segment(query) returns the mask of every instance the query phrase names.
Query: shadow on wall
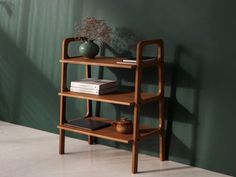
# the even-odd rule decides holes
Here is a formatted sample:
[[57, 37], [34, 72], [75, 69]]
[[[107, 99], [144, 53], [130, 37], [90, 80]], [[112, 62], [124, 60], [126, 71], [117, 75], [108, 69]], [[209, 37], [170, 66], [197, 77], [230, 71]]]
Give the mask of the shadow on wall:
[[[166, 100], [168, 100], [167, 118], [168, 117], [167, 123], [166, 138], [166, 148], [169, 156], [174, 156], [176, 155], [182, 158], [188, 160], [186, 161], [192, 165], [195, 165], [196, 159], [196, 151], [198, 136], [198, 127], [199, 97], [200, 93], [201, 67], [201, 62], [200, 57], [195, 56], [191, 51], [181, 45], [177, 45], [175, 51], [175, 58], [172, 69], [172, 76], [170, 79], [170, 87], [171, 85], [170, 97]], [[187, 146], [179, 140], [176, 134], [178, 134], [178, 127], [182, 133], [183, 132], [185, 133], [180, 135], [184, 137], [188, 136]], [[177, 127], [175, 124], [178, 122], [185, 123]], [[186, 131], [181, 130], [186, 128]], [[187, 123], [187, 126], [184, 125]]]
[[[133, 51], [135, 50], [136, 44], [139, 40], [138, 38], [133, 31], [125, 27], [116, 27], [113, 32], [112, 41], [112, 45], [110, 45], [106, 43], [102, 43], [102, 44], [100, 48], [100, 55], [103, 56], [123, 57], [133, 57], [134, 55]], [[119, 77], [124, 70], [120, 69], [108, 68], [110, 71], [114, 72], [116, 76], [119, 76], [116, 79], [118, 83], [118, 85], [122, 85], [121, 81], [123, 81]], [[95, 115], [99, 116], [101, 112], [101, 102], [96, 102], [95, 111]], [[98, 78], [104, 78], [105, 73], [104, 72], [104, 67], [99, 67], [98, 70]], [[133, 72], [129, 70], [125, 70], [126, 74], [127, 75], [123, 75], [123, 77], [128, 76], [132, 76]], [[119, 107], [120, 106], [116, 105], [116, 117], [120, 117], [119, 114]], [[126, 88], [130, 89], [134, 89], [131, 87], [126, 87]], [[128, 77], [132, 80], [133, 77]]]
[[2, 6], [6, 11], [8, 15], [8, 16], [12, 16], [13, 12], [12, 7], [13, 7], [13, 3], [8, 1], [0, 1], [0, 6]]
[[[181, 45], [177, 45], [175, 48], [174, 62], [170, 63], [165, 63], [165, 80], [166, 88], [169, 88], [169, 94], [166, 94], [166, 130], [166, 155], [168, 159], [177, 158], [184, 163], [194, 165], [196, 160], [196, 154], [198, 122], [198, 114], [201, 66], [200, 58], [196, 56], [189, 50]], [[122, 85], [131, 90], [134, 90], [134, 83], [133, 83], [135, 74], [133, 70], [128, 70], [109, 68], [109, 70], [115, 74], [120, 85]], [[158, 103], [144, 105], [141, 114], [141, 123], [157, 124], [158, 110], [157, 111]], [[148, 68], [143, 71], [143, 77], [142, 82], [144, 86], [142, 89], [154, 92], [158, 89], [155, 85], [158, 81], [156, 77], [149, 77], [157, 75], [157, 69], [153, 68]], [[140, 150], [146, 153], [156, 155], [159, 146], [156, 138], [151, 138], [140, 145]], [[117, 105], [114, 105], [116, 112], [116, 118], [118, 119], [124, 115], [132, 119], [133, 115], [133, 109], [129, 107]], [[105, 56], [107, 50], [115, 56], [121, 57], [125, 57], [133, 52], [127, 51], [117, 50], [113, 46], [106, 45], [105, 44], [101, 54]], [[101, 103], [96, 103], [96, 115], [99, 116], [100, 114]], [[105, 75], [104, 68], [99, 68], [99, 78], [101, 78]], [[115, 146], [129, 149], [131, 148], [117, 142]], [[115, 41], [118, 42], [117, 47], [123, 42]], [[137, 40], [132, 42], [136, 44]], [[184, 132], [183, 129], [187, 129]]]
[[[24, 43], [27, 41], [26, 37], [27, 35], [22, 35], [19, 48], [15, 42], [11, 39], [5, 31], [0, 28], [0, 73], [1, 71], [0, 80], [1, 80], [0, 87], [0, 119], [8, 121], [14, 123], [21, 124], [32, 127], [49, 131], [52, 131], [52, 127], [55, 127], [52, 132], [56, 132], [56, 124], [58, 116], [58, 102], [57, 89], [43, 74], [26, 55], [25, 50], [26, 52]], [[0, 4], [4, 6], [7, 10], [9, 17], [12, 13], [10, 6], [5, 2], [1, 2]], [[25, 32], [27, 34], [27, 18], [23, 26], [22, 24], [20, 30]], [[25, 4], [29, 5], [26, 8], [31, 4], [29, 2]]]

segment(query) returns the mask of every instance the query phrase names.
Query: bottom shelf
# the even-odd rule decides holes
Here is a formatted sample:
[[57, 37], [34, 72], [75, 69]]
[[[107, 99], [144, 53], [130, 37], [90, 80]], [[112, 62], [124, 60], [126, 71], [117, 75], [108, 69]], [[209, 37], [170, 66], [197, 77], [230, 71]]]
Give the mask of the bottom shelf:
[[[98, 120], [97, 121], [112, 123], [110, 124], [112, 125], [101, 129], [95, 130], [89, 130], [77, 127], [78, 126], [70, 125], [70, 122], [66, 123], [68, 124], [59, 125], [58, 128], [64, 130], [68, 131], [82, 134], [92, 136], [109, 140], [111, 140], [124, 143], [132, 143], [133, 141], [133, 134], [121, 134], [117, 132], [116, 131], [114, 126], [112, 126], [113, 121], [104, 118], [96, 117], [90, 117], [86, 119]], [[141, 127], [139, 131], [140, 133], [139, 140], [148, 137], [152, 135], [156, 135], [160, 133], [160, 130], [157, 128], [153, 128]]]

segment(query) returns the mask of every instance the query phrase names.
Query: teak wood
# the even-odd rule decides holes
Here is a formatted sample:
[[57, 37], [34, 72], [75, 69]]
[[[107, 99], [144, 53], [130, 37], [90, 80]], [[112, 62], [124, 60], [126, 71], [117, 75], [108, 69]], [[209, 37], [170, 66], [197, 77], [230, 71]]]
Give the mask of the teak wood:
[[[58, 126], [59, 130], [59, 154], [65, 154], [65, 131], [69, 131], [86, 135], [88, 136], [88, 143], [93, 145], [94, 137], [106, 139], [123, 143], [132, 143], [132, 173], [137, 173], [138, 169], [138, 151], [139, 141], [140, 141], [150, 136], [159, 135], [160, 153], [160, 159], [161, 161], [165, 160], [165, 143], [164, 99], [164, 51], [163, 42], [161, 39], [142, 41], [137, 44], [136, 57], [136, 63], [132, 64], [119, 64], [122, 60], [121, 58], [103, 57], [98, 57], [94, 59], [89, 59], [82, 57], [70, 57], [68, 54], [68, 47], [70, 42], [79, 41], [79, 38], [68, 38], [63, 41], [62, 47], [61, 70], [61, 87], [59, 95], [60, 95], [60, 121]], [[68, 64], [76, 64], [85, 65], [85, 74], [86, 78], [91, 77], [91, 65], [96, 66], [100, 66], [120, 68], [131, 69], [135, 70], [135, 92], [118, 92], [102, 95], [96, 95], [81, 93], [70, 92], [67, 86], [67, 68]], [[78, 99], [85, 99], [87, 111], [83, 118], [97, 120], [112, 123], [112, 120], [99, 117], [93, 117], [92, 108], [92, 101], [98, 101], [129, 106], [132, 106], [134, 111], [133, 124], [133, 134], [120, 134], [116, 132], [114, 127], [110, 126], [102, 129], [92, 131], [70, 125], [70, 122], [66, 120], [66, 97], [70, 97]], [[150, 102], [154, 102], [158, 100], [159, 106], [159, 125], [154, 128], [143, 126], [140, 125], [140, 112], [142, 105]], [[142, 79], [142, 70], [146, 67], [154, 67], [158, 68], [157, 78], [158, 76], [158, 82], [157, 84], [158, 88], [157, 93], [147, 93], [141, 91]], [[143, 54], [143, 48], [149, 45], [156, 45], [156, 51], [157, 53], [156, 60], [152, 60], [143, 62], [142, 58]]]

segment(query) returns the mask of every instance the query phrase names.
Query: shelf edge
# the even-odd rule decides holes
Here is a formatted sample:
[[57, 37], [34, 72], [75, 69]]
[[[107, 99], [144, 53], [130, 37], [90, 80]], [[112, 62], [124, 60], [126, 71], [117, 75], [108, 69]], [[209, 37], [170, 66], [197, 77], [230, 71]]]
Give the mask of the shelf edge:
[[[93, 98], [89, 96], [85, 96], [77, 94], [78, 95], [74, 95], [63, 92], [59, 92], [58, 95], [63, 96], [65, 96], [74, 98], [78, 98], [82, 99], [91, 100], [103, 102], [116, 104], [130, 106], [134, 105], [134, 103], [118, 101], [111, 100], [100, 98]], [[91, 96], [93, 96], [92, 94]]]
[[132, 140], [125, 140], [112, 137], [105, 136], [94, 133], [88, 131], [80, 130], [79, 128], [75, 128], [72, 126], [64, 125], [60, 126], [62, 125], [58, 125], [57, 128], [68, 131], [76, 133], [79, 133], [85, 135], [92, 136], [105, 139], [113, 141], [122, 142], [120, 143], [125, 143], [127, 144], [132, 142]]

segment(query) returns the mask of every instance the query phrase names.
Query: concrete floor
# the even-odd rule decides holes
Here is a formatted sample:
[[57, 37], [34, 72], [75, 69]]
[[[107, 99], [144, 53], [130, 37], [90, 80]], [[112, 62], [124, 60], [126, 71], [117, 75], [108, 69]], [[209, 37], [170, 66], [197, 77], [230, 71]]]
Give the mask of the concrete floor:
[[58, 155], [58, 135], [38, 130], [12, 124], [0, 121], [0, 177], [130, 177], [128, 176], [148, 177], [222, 177], [227, 175], [225, 175], [201, 169], [170, 161], [160, 162], [158, 158], [140, 154], [139, 157], [139, 173], [135, 175], [131, 174], [131, 154], [129, 151], [121, 150], [101, 145], [88, 145], [87, 142], [70, 138], [66, 138], [66, 155]]

